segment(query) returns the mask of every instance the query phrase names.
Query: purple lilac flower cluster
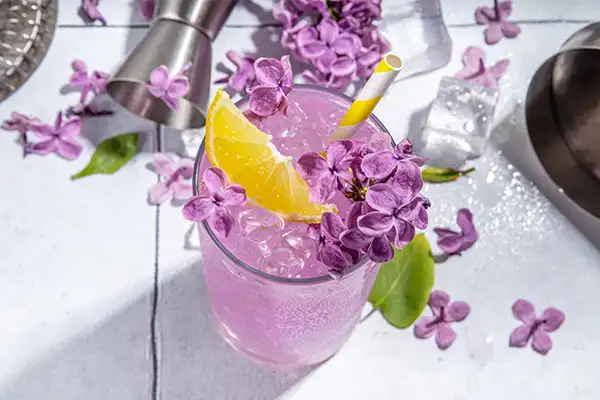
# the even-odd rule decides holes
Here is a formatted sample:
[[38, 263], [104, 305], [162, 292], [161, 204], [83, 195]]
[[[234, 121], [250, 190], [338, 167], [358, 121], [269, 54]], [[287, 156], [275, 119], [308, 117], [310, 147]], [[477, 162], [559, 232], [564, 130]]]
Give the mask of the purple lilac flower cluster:
[[334, 88], [341, 88], [358, 79], [369, 77], [384, 54], [390, 50], [390, 44], [380, 33], [376, 24], [381, 16], [381, 0], [279, 0], [273, 11], [274, 17], [283, 24], [281, 43], [284, 48], [290, 51], [294, 58], [298, 61], [311, 64], [315, 67], [314, 71], [306, 70], [303, 75], [310, 82]]
[[297, 169], [310, 187], [309, 193], [311, 200], [317, 203], [330, 202], [339, 192], [353, 202], [345, 218], [330, 212], [323, 214], [320, 225], [310, 225], [308, 233], [318, 244], [318, 260], [330, 267], [332, 275], [339, 275], [348, 267], [357, 263], [364, 252], [373, 262], [389, 262], [394, 256], [394, 247], [400, 249], [413, 240], [417, 229], [426, 229], [428, 222], [427, 209], [430, 205], [429, 200], [420, 194], [423, 184], [420, 167], [424, 164], [423, 160], [413, 154], [410, 141], [405, 139], [394, 148], [382, 138], [388, 135], [380, 131], [367, 143], [354, 140], [335, 141], [328, 145], [324, 155], [314, 152], [305, 153], [297, 160]]

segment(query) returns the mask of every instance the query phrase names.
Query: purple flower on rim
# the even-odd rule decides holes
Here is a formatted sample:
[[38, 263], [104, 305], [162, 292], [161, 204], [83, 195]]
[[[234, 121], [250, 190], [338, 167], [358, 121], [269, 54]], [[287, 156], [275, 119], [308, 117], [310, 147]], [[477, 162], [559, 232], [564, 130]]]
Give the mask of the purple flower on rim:
[[462, 231], [458, 232], [445, 228], [434, 228], [434, 232], [439, 236], [437, 243], [441, 250], [448, 255], [459, 255], [474, 245], [478, 238], [478, 234], [474, 226], [472, 213], [466, 209], [460, 209], [457, 214], [457, 224]]
[[81, 8], [84, 14], [93, 22], [97, 20], [101, 22], [105, 26], [107, 22], [103, 16], [99, 11], [97, 7], [98, 7], [100, 0], [82, 0]]
[[412, 153], [412, 143], [407, 139], [403, 139], [396, 147], [393, 151], [382, 151], [370, 154], [364, 157], [361, 167], [367, 177], [375, 179], [383, 179], [390, 176], [403, 163], [409, 162], [419, 167], [425, 164], [423, 160]]
[[316, 29], [312, 27], [305, 28], [298, 32], [297, 37], [298, 52], [307, 59], [312, 60], [319, 71], [338, 77], [345, 77], [350, 76], [356, 72], [357, 67], [356, 62], [356, 58], [361, 48], [361, 41], [359, 37], [354, 34], [347, 32], [341, 32], [336, 22], [330, 19], [323, 19]]
[[279, 111], [285, 112], [287, 105], [287, 94], [292, 90], [293, 76], [289, 59], [289, 56], [283, 56], [280, 60], [269, 58], [260, 58], [254, 62], [254, 66], [256, 82], [250, 89], [250, 103], [249, 107], [252, 112], [259, 116], [264, 117], [272, 115]]
[[215, 83], [227, 83], [229, 87], [239, 92], [246, 91], [255, 80], [254, 64], [255, 60], [253, 57], [244, 57], [232, 50], [231, 50], [226, 53], [227, 58], [236, 66], [236, 72], [232, 73], [231, 75], [215, 81]]
[[380, 237], [387, 234], [395, 227], [394, 243], [395, 247], [400, 249], [411, 241], [415, 235], [415, 226], [420, 227], [426, 227], [427, 223], [427, 213], [425, 212], [423, 217], [419, 212], [414, 213], [420, 206], [419, 197], [412, 199], [405, 193], [400, 192], [388, 184], [381, 183], [371, 186], [366, 193], [366, 202], [373, 210], [361, 216], [357, 219], [357, 226], [364, 234], [374, 237]]
[[192, 196], [192, 184], [188, 181], [192, 178], [193, 166], [193, 160], [188, 158], [180, 158], [173, 154], [169, 155], [162, 153], [154, 153], [152, 164], [154, 171], [163, 179], [151, 187], [148, 193], [148, 199], [151, 204], [161, 204], [172, 199], [179, 200], [186, 200]]
[[499, 61], [491, 67], [486, 67], [485, 62], [485, 53], [482, 49], [471, 46], [465, 50], [462, 57], [462, 61], [464, 68], [455, 75], [456, 78], [468, 81], [470, 81], [489, 88], [498, 88], [498, 82], [506, 71], [510, 63], [509, 59], [503, 59]]
[[361, 231], [358, 225], [358, 220], [362, 214], [366, 214], [372, 210], [367, 203], [360, 201], [353, 204], [350, 208], [347, 215], [348, 227], [340, 236], [340, 240], [343, 245], [351, 249], [364, 250], [371, 261], [382, 263], [390, 261], [394, 256], [394, 251], [391, 243], [395, 240], [396, 234], [396, 230], [394, 226], [387, 232], [374, 236], [368, 235]]
[[27, 133], [30, 129], [32, 123], [34, 122], [39, 123], [39, 120], [30, 118], [23, 114], [16, 112], [12, 112], [10, 119], [5, 120], [0, 127], [5, 130], [10, 131], [17, 131], [19, 134], [19, 143], [23, 146], [25, 154], [27, 151]]
[[45, 155], [55, 153], [65, 159], [70, 160], [76, 159], [80, 154], [82, 150], [82, 145], [73, 139], [80, 134], [80, 119], [76, 117], [68, 119], [63, 125], [62, 111], [57, 114], [54, 126], [43, 123], [39, 120], [31, 121], [30, 128], [34, 135], [43, 140], [39, 142], [28, 145], [27, 152]]
[[456, 339], [457, 335], [455, 331], [451, 328], [451, 323], [463, 321], [467, 317], [470, 312], [470, 308], [469, 304], [463, 301], [455, 301], [451, 302], [450, 296], [445, 292], [440, 290], [434, 290], [431, 294], [428, 303], [434, 316], [428, 317], [421, 317], [414, 326], [414, 334], [417, 338], [424, 339], [431, 337], [434, 333], [437, 346], [442, 350], [444, 350], [451, 346]]
[[187, 201], [183, 206], [182, 213], [185, 219], [192, 221], [202, 221], [206, 220], [213, 231], [222, 236], [227, 237], [230, 233], [234, 225], [235, 221], [228, 207], [233, 206], [241, 206], [245, 204], [247, 199], [246, 192], [242, 186], [235, 184], [227, 184], [227, 175], [221, 170], [214, 167], [208, 167], [203, 174], [203, 186], [206, 193], [194, 196]]
[[309, 194], [311, 201], [321, 204], [331, 200], [335, 194], [337, 190], [342, 190], [347, 187], [348, 182], [352, 180], [352, 176], [350, 169], [353, 159], [349, 155], [354, 146], [352, 141], [348, 140], [330, 142], [326, 149], [326, 159], [321, 154], [314, 152], [304, 153], [297, 161], [297, 169], [300, 174], [307, 182], [310, 187]]
[[330, 272], [332, 276], [339, 277], [346, 268], [357, 263], [360, 258], [360, 253], [356, 250], [345, 247], [340, 241], [340, 237], [347, 228], [344, 222], [340, 216], [331, 212], [325, 212], [322, 216], [320, 225], [310, 225], [307, 230], [309, 237], [316, 241], [317, 247], [317, 260], [330, 267]]
[[150, 83], [148, 86], [149, 92], [154, 96], [163, 100], [168, 107], [173, 110], [177, 110], [179, 106], [179, 99], [185, 96], [189, 91], [189, 82], [188, 78], [182, 74], [191, 67], [192, 63], [188, 63], [183, 66], [181, 70], [171, 77], [169, 74], [168, 68], [164, 65], [156, 67], [150, 74]]
[[141, 16], [147, 20], [151, 20], [153, 18], [155, 7], [155, 0], [138, 0], [138, 9]]
[[546, 308], [538, 319], [536, 316], [534, 306], [528, 301], [523, 299], [519, 299], [512, 305], [512, 312], [515, 318], [524, 323], [513, 330], [510, 336], [509, 345], [512, 347], [525, 347], [532, 338], [532, 349], [545, 356], [553, 347], [551, 337], [547, 334], [558, 330], [565, 320], [565, 314], [556, 308], [552, 307]]
[[521, 30], [518, 26], [511, 22], [507, 21], [507, 19], [512, 12], [512, 0], [509, 0], [498, 2], [498, 0], [494, 0], [494, 6], [492, 7], [482, 6], [477, 8], [475, 12], [475, 19], [477, 24], [482, 25], [488, 25], [484, 32], [484, 37], [487, 44], [492, 45], [500, 41], [503, 37], [508, 38], [514, 38], [520, 34]]

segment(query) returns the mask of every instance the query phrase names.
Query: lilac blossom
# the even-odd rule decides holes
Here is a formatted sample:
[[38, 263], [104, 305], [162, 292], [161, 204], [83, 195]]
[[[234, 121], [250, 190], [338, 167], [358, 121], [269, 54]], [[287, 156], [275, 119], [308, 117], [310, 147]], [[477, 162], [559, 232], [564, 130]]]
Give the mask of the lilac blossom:
[[227, 184], [227, 175], [221, 170], [215, 167], [211, 167], [204, 170], [202, 183], [205, 193], [191, 197], [183, 206], [182, 213], [185, 218], [191, 221], [202, 221], [206, 220], [213, 231], [222, 236], [226, 237], [230, 234], [235, 222], [229, 207], [234, 206], [241, 206], [245, 204], [247, 199], [245, 188], [237, 184]]
[[466, 209], [460, 209], [457, 214], [457, 224], [460, 228], [460, 233], [446, 228], [434, 228], [434, 232], [438, 235], [438, 239], [437, 243], [441, 250], [447, 255], [459, 255], [473, 246], [478, 238], [478, 234], [474, 226], [472, 213]]
[[256, 60], [252, 57], [245, 57], [232, 50], [231, 50], [226, 53], [227, 58], [235, 65], [236, 71], [230, 75], [214, 82], [217, 83], [227, 83], [227, 85], [238, 92], [242, 92], [247, 90], [255, 80], [254, 64]]
[[347, 32], [341, 32], [336, 22], [330, 19], [323, 19], [316, 29], [312, 27], [305, 28], [298, 32], [297, 37], [298, 50], [301, 55], [307, 59], [312, 60], [315, 66], [323, 73], [331, 74], [335, 77], [348, 77], [355, 73], [357, 68], [356, 62], [356, 58], [361, 48], [361, 40], [357, 35]]
[[470, 308], [469, 304], [463, 301], [455, 301], [451, 302], [450, 296], [445, 292], [440, 290], [435, 290], [431, 293], [428, 304], [434, 316], [426, 316], [419, 319], [414, 326], [414, 334], [417, 338], [424, 339], [431, 337], [435, 334], [435, 338], [438, 348], [444, 350], [451, 346], [456, 339], [457, 335], [451, 326], [452, 323], [463, 321], [467, 317], [470, 312]]
[[357, 226], [363, 233], [369, 236], [380, 236], [388, 234], [394, 228], [394, 247], [400, 249], [410, 242], [415, 237], [415, 225], [426, 227], [427, 223], [427, 214], [425, 211], [424, 217], [419, 213], [415, 214], [415, 209], [421, 205], [416, 202], [390, 185], [381, 183], [370, 187], [365, 194], [366, 202], [373, 210], [361, 216], [357, 219]]
[[99, 13], [98, 7], [100, 0], [82, 0], [81, 8], [83, 13], [93, 22], [97, 20], [101, 22], [104, 25], [108, 24], [106, 20], [100, 12]]
[[179, 99], [185, 96], [189, 91], [189, 79], [182, 74], [189, 69], [192, 65], [191, 63], [187, 63], [174, 75], [170, 77], [168, 68], [164, 65], [156, 67], [150, 74], [150, 83], [148, 87], [149, 92], [154, 96], [163, 100], [168, 107], [173, 110], [178, 110], [179, 106]]
[[347, 248], [364, 250], [371, 261], [381, 263], [390, 261], [394, 256], [394, 251], [391, 243], [393, 242], [396, 236], [396, 230], [394, 226], [388, 231], [379, 235], [366, 235], [358, 226], [358, 220], [362, 215], [367, 213], [372, 210], [366, 202], [359, 201], [353, 204], [350, 208], [347, 215], [348, 227], [340, 236], [341, 241]]
[[27, 146], [27, 152], [43, 155], [54, 153], [65, 159], [70, 160], [76, 159], [80, 154], [82, 150], [82, 145], [75, 140], [75, 137], [80, 135], [80, 119], [76, 117], [69, 119], [63, 123], [63, 119], [62, 112], [58, 112], [54, 125], [44, 124], [38, 120], [31, 122], [30, 127], [33, 134], [42, 140]]
[[138, 0], [138, 10], [141, 16], [147, 20], [151, 20], [153, 17], [156, 4], [155, 0]]
[[463, 52], [462, 61], [464, 68], [455, 75], [456, 78], [472, 82], [490, 88], [498, 88], [498, 83], [506, 71], [510, 63], [509, 59], [503, 59], [494, 64], [493, 66], [487, 67], [485, 63], [486, 59], [485, 52], [481, 49], [476, 47], [470, 46]]
[[280, 60], [269, 58], [259, 58], [254, 64], [254, 69], [256, 81], [254, 85], [249, 89], [250, 93], [250, 103], [249, 107], [252, 112], [260, 117], [264, 117], [272, 115], [278, 111], [286, 112], [287, 106], [287, 94], [291, 91], [293, 82], [293, 76], [289, 60], [289, 56], [283, 56]]
[[81, 93], [78, 104], [69, 108], [67, 115], [87, 116], [108, 115], [113, 113], [109, 111], [96, 111], [88, 102], [88, 96], [91, 92], [95, 95], [99, 95], [104, 93], [109, 79], [109, 75], [103, 72], [99, 71], [88, 72], [88, 68], [85, 62], [81, 60], [74, 59], [71, 64], [73, 71], [69, 79], [69, 86], [80, 89]]
[[501, 1], [495, 0], [492, 2], [494, 3], [493, 7], [482, 6], [477, 8], [475, 12], [475, 19], [477, 24], [489, 26], [484, 30], [484, 37], [487, 44], [491, 45], [497, 43], [503, 38], [514, 38], [520, 34], [521, 30], [518, 26], [511, 22], [507, 21], [507, 19], [512, 12], [512, 0]]
[[161, 204], [172, 199], [179, 200], [186, 200], [192, 196], [192, 186], [190, 180], [192, 178], [193, 164], [193, 160], [188, 158], [180, 158], [173, 154], [169, 155], [162, 153], [154, 153], [153, 158], [152, 165], [155, 172], [161, 177], [161, 181], [153, 185], [148, 192], [148, 199], [151, 204]]
[[360, 258], [360, 254], [357, 250], [348, 248], [341, 243], [340, 237], [347, 227], [340, 216], [331, 212], [327, 212], [322, 215], [320, 225], [310, 225], [307, 231], [308, 235], [317, 242], [317, 260], [330, 267], [330, 273], [335, 277], [339, 277], [346, 268], [357, 263]]
[[88, 68], [85, 62], [81, 60], [74, 59], [71, 64], [73, 71], [69, 79], [70, 86], [81, 89], [83, 91], [91, 90], [95, 95], [104, 94], [109, 77], [107, 73], [96, 70], [90, 73], [88, 72]]
[[10, 131], [17, 131], [19, 134], [19, 142], [23, 147], [25, 155], [27, 152], [27, 146], [28, 144], [27, 133], [30, 129], [32, 122], [39, 123], [39, 120], [30, 118], [23, 114], [16, 112], [12, 112], [10, 119], [5, 120], [0, 127], [5, 130]]
[[348, 182], [352, 180], [352, 176], [350, 169], [353, 159], [350, 155], [354, 145], [352, 141], [348, 140], [330, 142], [326, 149], [326, 158], [320, 154], [315, 152], [304, 153], [297, 161], [297, 169], [301, 176], [306, 180], [310, 187], [309, 194], [311, 201], [322, 204], [332, 199], [337, 191], [342, 190], [348, 186]]
[[549, 334], [559, 329], [565, 319], [565, 314], [557, 308], [551, 307], [545, 309], [540, 317], [536, 317], [535, 310], [533, 304], [528, 301], [523, 299], [519, 299], [512, 305], [512, 312], [515, 318], [524, 323], [513, 330], [510, 336], [509, 343], [510, 347], [525, 347], [532, 338], [532, 348], [540, 354], [545, 355], [551, 350], [553, 345], [552, 340]]
[[424, 164], [424, 160], [412, 154], [412, 145], [408, 139], [403, 139], [396, 147], [393, 151], [382, 151], [370, 154], [364, 157], [361, 166], [367, 177], [375, 179], [383, 179], [392, 175], [402, 163], [409, 162], [419, 167]]
[[279, 0], [273, 9], [273, 15], [283, 26], [281, 40], [282, 45], [296, 60], [314, 65], [315, 70], [305, 70], [302, 74], [308, 82], [339, 89], [360, 78], [365, 78], [371, 75], [376, 65], [390, 48], [389, 42], [380, 34], [376, 21], [381, 18], [380, 1], [348, 0]]

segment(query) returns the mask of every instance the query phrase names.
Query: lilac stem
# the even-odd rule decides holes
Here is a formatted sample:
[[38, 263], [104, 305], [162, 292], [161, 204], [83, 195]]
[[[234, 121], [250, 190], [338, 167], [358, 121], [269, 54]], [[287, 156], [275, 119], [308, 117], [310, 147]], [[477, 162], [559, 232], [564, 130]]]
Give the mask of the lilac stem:
[[498, 0], [494, 0], [494, 4], [495, 18], [496, 21], [500, 21], [501, 20], [500, 16], [500, 12], [498, 2]]

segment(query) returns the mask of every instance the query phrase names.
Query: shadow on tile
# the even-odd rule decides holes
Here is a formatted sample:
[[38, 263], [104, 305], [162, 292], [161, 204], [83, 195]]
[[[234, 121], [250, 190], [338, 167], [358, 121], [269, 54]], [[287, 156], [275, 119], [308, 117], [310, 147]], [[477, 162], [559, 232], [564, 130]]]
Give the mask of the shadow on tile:
[[220, 399], [267, 400], [274, 399], [286, 392], [292, 385], [308, 373], [308, 371], [288, 373], [266, 369], [248, 360], [237, 353], [224, 342], [213, 327], [200, 262], [190, 266], [180, 274], [161, 286], [158, 317], [160, 326], [161, 370], [160, 376], [161, 386], [161, 399]]
[[0, 398], [8, 400], [37, 400], [41, 399], [80, 400], [105, 400], [109, 399], [132, 400], [149, 398], [152, 378], [152, 370], [149, 353], [149, 334], [150, 294], [148, 293], [124, 310], [116, 311], [112, 317], [86, 333], [72, 339], [46, 354], [41, 360], [32, 362], [12, 381], [0, 388]]
[[[238, 354], [224, 342], [213, 327], [210, 318], [201, 266], [196, 264], [165, 282], [159, 289], [158, 334], [160, 399], [213, 399], [270, 400], [279, 397], [307, 373], [284, 373], [263, 368]], [[134, 400], [150, 398], [153, 374], [150, 347], [150, 333], [151, 293], [148, 292], [127, 308], [115, 314], [88, 333], [76, 337], [47, 354], [40, 360], [29, 365], [12, 381], [0, 388], [0, 399], [21, 400], [56, 399], [65, 400]]]
[[[237, 6], [239, 8], [244, 8], [247, 12], [256, 17], [256, 18], [260, 24], [273, 24], [278, 23], [273, 16], [272, 9], [272, 5], [265, 4], [265, 7], [254, 0], [241, 0]], [[235, 24], [227, 24], [224, 26], [235, 26]], [[234, 18], [231, 18], [230, 21], [234, 21]], [[265, 3], [264, 1], [261, 3]]]

